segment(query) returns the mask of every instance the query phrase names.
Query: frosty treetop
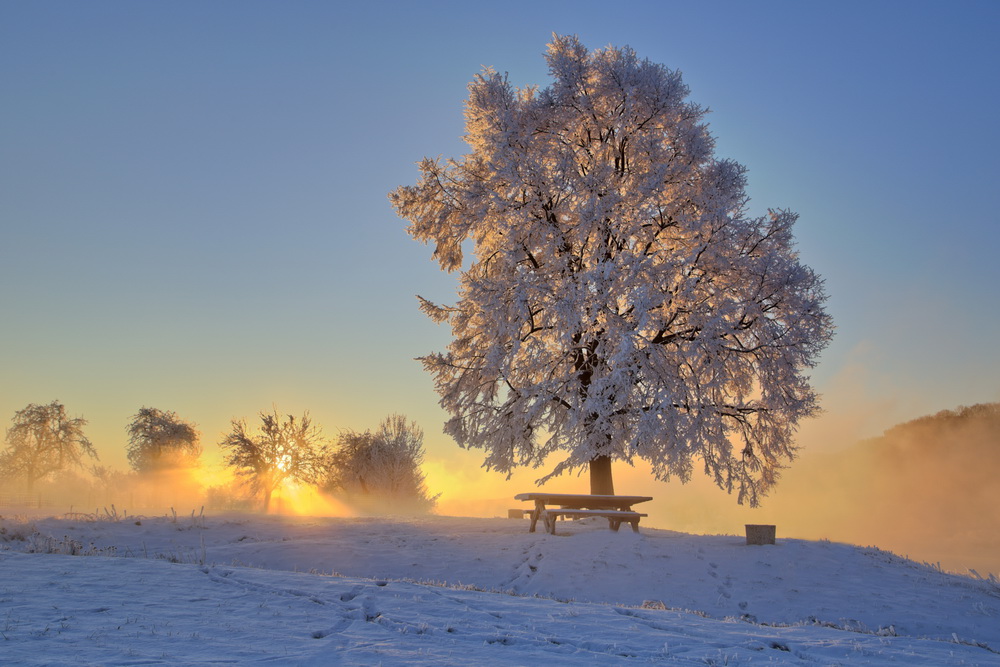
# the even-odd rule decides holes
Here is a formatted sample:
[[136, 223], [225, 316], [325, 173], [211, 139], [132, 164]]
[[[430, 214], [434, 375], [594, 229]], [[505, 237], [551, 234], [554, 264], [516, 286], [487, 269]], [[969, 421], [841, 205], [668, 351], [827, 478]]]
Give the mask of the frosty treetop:
[[[689, 478], [696, 458], [719, 485], [754, 506], [776, 479], [778, 469], [793, 456], [796, 422], [817, 411], [817, 398], [803, 371], [812, 366], [833, 333], [820, 277], [799, 261], [791, 240], [795, 213], [777, 209], [762, 217], [747, 217], [744, 167], [732, 161], [715, 158], [703, 108], [689, 101], [680, 73], [640, 58], [628, 47], [589, 51], [574, 37], [555, 37], [547, 49], [551, 86], [515, 90], [505, 77], [487, 68], [470, 84], [465, 116], [470, 153], [458, 159], [421, 161], [419, 183], [394, 190], [389, 197], [414, 238], [434, 245], [434, 257], [446, 271], [460, 271], [459, 303], [447, 308], [422, 300], [422, 309], [435, 320], [450, 322], [454, 338], [446, 352], [425, 356], [422, 363], [434, 375], [442, 406], [452, 415], [444, 429], [464, 447], [484, 448], [487, 468], [509, 473], [517, 465], [539, 466], [550, 454], [565, 454], [546, 478], [583, 466], [640, 458], [650, 462], [657, 479]], [[476, 258], [464, 262], [462, 243], [473, 240]]]

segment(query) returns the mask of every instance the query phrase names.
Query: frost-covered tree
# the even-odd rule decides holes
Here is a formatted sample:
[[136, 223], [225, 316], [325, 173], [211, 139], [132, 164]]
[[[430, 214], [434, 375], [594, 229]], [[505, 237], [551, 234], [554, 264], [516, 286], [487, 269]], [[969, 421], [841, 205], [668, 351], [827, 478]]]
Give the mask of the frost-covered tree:
[[264, 511], [268, 510], [273, 492], [286, 481], [314, 483], [321, 460], [321, 453], [325, 442], [320, 428], [313, 425], [307, 411], [300, 419], [290, 414], [283, 421], [275, 409], [272, 413], [260, 412], [261, 425], [257, 433], [252, 433], [244, 420], [232, 420], [232, 429], [219, 444], [223, 450], [226, 464], [234, 468], [236, 474], [250, 491], [261, 498]]
[[[454, 337], [446, 352], [423, 357], [450, 418], [444, 428], [461, 446], [485, 449], [485, 467], [508, 473], [517, 465], [539, 466], [557, 451], [564, 454], [544, 479], [589, 466], [593, 493], [612, 493], [611, 460], [648, 460], [657, 479], [689, 478], [696, 462], [725, 490], [738, 489], [738, 501], [756, 505], [794, 452], [793, 437], [798, 421], [817, 412], [817, 398], [805, 374], [833, 333], [821, 279], [798, 259], [791, 231], [797, 215], [784, 209], [749, 216], [743, 166], [715, 156], [703, 108], [689, 101], [680, 73], [638, 57], [629, 47], [589, 51], [574, 37], [554, 37], [546, 55], [552, 80], [547, 88], [514, 89], [505, 76], [487, 68], [469, 85], [465, 138], [472, 151], [458, 159], [423, 159], [418, 184], [397, 188], [389, 197], [414, 238], [433, 245], [433, 256], [445, 271], [461, 273], [458, 303], [445, 307], [421, 299], [423, 310], [436, 321], [449, 323]], [[467, 241], [474, 247], [474, 259], [462, 256]]]
[[369, 431], [362, 433], [349, 431], [342, 434], [327, 461], [327, 476], [324, 486], [327, 490], [343, 494], [353, 503], [400, 512], [417, 513], [430, 511], [436, 503], [435, 497], [429, 497], [424, 475], [420, 467], [424, 457], [423, 432], [416, 422], [408, 422], [405, 416], [397, 415], [388, 416], [375, 432]]
[[160, 472], [173, 469], [190, 467], [196, 463], [202, 451], [199, 441], [199, 435], [194, 426], [182, 420], [173, 411], [164, 411], [154, 408], [142, 407], [134, 416], [126, 428], [129, 438], [127, 449], [127, 457], [133, 470], [142, 473]]
[[0, 457], [0, 469], [5, 477], [23, 477], [30, 492], [36, 482], [53, 473], [75, 467], [82, 467], [84, 456], [98, 459], [96, 451], [82, 431], [88, 420], [68, 417], [64, 405], [56, 400], [47, 405], [30, 404], [14, 414], [11, 427], [6, 432], [7, 447]]

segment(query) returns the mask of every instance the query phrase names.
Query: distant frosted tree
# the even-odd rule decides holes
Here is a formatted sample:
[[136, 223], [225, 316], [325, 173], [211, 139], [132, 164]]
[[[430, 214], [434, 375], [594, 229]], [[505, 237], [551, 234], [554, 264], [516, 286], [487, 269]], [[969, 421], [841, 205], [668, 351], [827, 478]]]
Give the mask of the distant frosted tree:
[[[389, 197], [414, 238], [433, 245], [433, 256], [444, 270], [460, 272], [460, 297], [454, 306], [441, 306], [422, 299], [422, 309], [436, 321], [449, 323], [454, 337], [446, 352], [423, 357], [449, 417], [445, 429], [461, 446], [485, 449], [485, 467], [509, 474], [518, 465], [540, 466], [551, 455], [562, 453], [553, 470], [541, 480], [589, 465], [592, 493], [612, 493], [611, 460], [648, 460], [657, 479], [689, 478], [696, 463], [721, 486], [753, 506], [775, 481], [778, 469], [793, 456], [796, 424], [817, 411], [817, 398], [803, 370], [812, 367], [833, 333], [821, 279], [800, 261], [793, 247], [794, 212], [775, 209], [760, 217], [748, 216], [745, 169], [736, 162], [715, 158], [703, 108], [689, 101], [680, 73], [638, 57], [629, 47], [589, 51], [574, 37], [555, 36], [546, 55], [553, 83], [546, 88], [513, 89], [506, 76], [487, 68], [469, 85], [465, 138], [472, 152], [453, 160], [423, 159], [418, 184], [397, 188]], [[472, 260], [462, 255], [466, 241], [475, 248]]]
[[33, 489], [35, 482], [53, 473], [75, 467], [83, 467], [83, 457], [98, 458], [96, 451], [82, 431], [88, 420], [68, 417], [64, 406], [56, 400], [47, 405], [30, 404], [15, 414], [6, 435], [7, 447], [0, 457], [0, 469], [5, 477], [23, 477], [29, 491]]
[[220, 443], [226, 464], [234, 468], [236, 474], [250, 491], [261, 498], [264, 511], [269, 510], [272, 493], [286, 481], [314, 483], [321, 462], [320, 457], [324, 442], [321, 429], [314, 426], [307, 412], [300, 419], [288, 414], [283, 421], [276, 410], [272, 413], [260, 412], [261, 425], [257, 433], [252, 433], [244, 420], [232, 420], [232, 429]]
[[133, 417], [126, 429], [129, 437], [127, 456], [133, 470], [144, 473], [157, 472], [179, 468], [190, 467], [196, 463], [202, 451], [199, 441], [199, 435], [194, 426], [181, 420], [174, 412], [142, 407]]
[[424, 475], [420, 467], [424, 457], [423, 432], [416, 422], [408, 422], [405, 416], [393, 415], [386, 418], [375, 432], [347, 432], [341, 435], [336, 447], [327, 462], [327, 479], [324, 485], [328, 490], [342, 493], [354, 502], [395, 511], [412, 512], [427, 512], [435, 506], [435, 497], [429, 497]]

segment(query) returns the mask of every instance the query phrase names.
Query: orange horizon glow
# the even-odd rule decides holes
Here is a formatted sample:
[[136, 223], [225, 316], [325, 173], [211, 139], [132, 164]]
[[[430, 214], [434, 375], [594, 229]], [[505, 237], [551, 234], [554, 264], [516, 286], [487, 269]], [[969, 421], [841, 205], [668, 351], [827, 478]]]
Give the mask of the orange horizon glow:
[[274, 491], [267, 514], [286, 516], [347, 517], [352, 517], [357, 515], [350, 507], [338, 500], [326, 494], [321, 493], [315, 486], [302, 484], [295, 482], [285, 482]]

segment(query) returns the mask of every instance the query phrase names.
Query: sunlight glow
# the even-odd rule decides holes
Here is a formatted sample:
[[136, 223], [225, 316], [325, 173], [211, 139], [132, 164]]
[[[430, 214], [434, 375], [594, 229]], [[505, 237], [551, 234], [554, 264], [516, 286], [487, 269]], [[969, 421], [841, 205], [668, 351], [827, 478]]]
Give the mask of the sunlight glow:
[[280, 471], [285, 472], [289, 471], [292, 464], [292, 458], [289, 454], [284, 454], [277, 457], [275, 464]]
[[274, 492], [268, 514], [298, 516], [350, 517], [356, 515], [351, 509], [337, 500], [320, 492], [314, 487], [310, 485], [304, 485], [293, 482], [287, 482]]
[[222, 465], [204, 465], [191, 469], [191, 475], [202, 487], [206, 488], [230, 485], [233, 481], [234, 477], [230, 468]]

